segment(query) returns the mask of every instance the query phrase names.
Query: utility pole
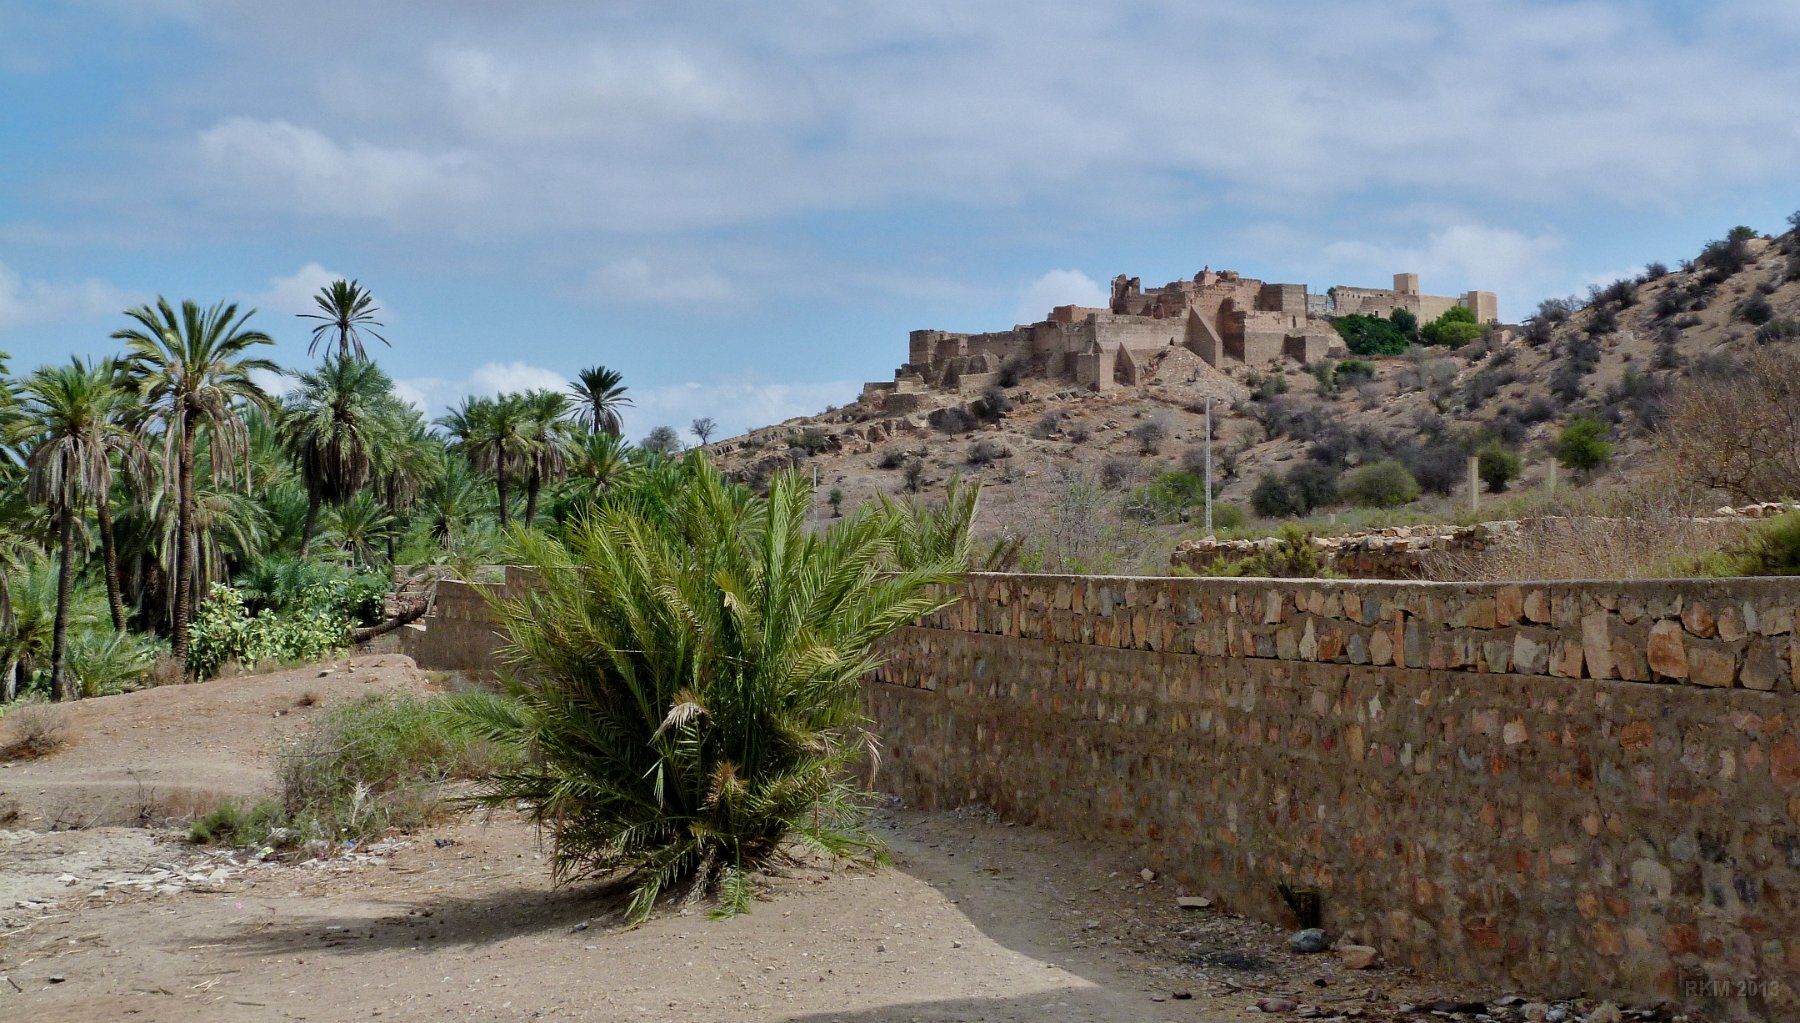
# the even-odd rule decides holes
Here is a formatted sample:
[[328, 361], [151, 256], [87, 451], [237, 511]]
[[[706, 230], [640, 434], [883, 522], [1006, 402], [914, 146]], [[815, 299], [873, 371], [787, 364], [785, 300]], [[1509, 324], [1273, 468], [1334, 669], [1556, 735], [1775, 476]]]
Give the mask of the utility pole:
[[1207, 536], [1212, 536], [1214, 532], [1213, 499], [1213, 464], [1212, 457], [1213, 439], [1212, 396], [1208, 395], [1205, 400], [1204, 445], [1204, 529]]
[[1469, 505], [1472, 513], [1479, 512], [1479, 460], [1477, 456], [1469, 456], [1468, 463]]

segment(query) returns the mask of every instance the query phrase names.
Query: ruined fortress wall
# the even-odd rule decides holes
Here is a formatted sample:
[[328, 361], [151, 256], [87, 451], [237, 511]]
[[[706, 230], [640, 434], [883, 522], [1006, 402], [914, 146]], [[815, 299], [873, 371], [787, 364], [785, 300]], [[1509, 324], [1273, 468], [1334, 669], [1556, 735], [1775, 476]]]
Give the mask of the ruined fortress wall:
[[1094, 338], [1104, 347], [1116, 344], [1138, 351], [1152, 351], [1167, 347], [1173, 342], [1179, 345], [1185, 338], [1187, 326], [1185, 318], [1149, 319], [1126, 317], [1104, 314], [1093, 319]]
[[1800, 971], [1800, 697], [1795, 690], [1799, 587], [1794, 580], [1491, 584], [984, 576], [969, 577], [960, 603], [890, 637], [866, 698], [886, 747], [879, 783], [922, 805], [990, 804], [1008, 817], [1131, 848], [1185, 891], [1209, 894], [1230, 910], [1284, 920], [1275, 882], [1320, 890], [1328, 931], [1380, 947], [1389, 958], [1496, 986], [1654, 1002], [1665, 998], [1741, 1018], [1794, 1018]]

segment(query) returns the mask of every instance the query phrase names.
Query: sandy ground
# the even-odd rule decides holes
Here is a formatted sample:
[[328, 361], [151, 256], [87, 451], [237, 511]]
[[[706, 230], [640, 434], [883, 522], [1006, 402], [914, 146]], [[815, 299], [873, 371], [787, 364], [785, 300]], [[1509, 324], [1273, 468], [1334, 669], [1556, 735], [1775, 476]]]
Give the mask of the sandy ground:
[[1174, 891], [1106, 850], [1001, 822], [981, 811], [927, 814], [895, 809], [880, 818], [893, 864], [873, 869], [806, 863], [768, 879], [751, 915], [715, 922], [701, 909], [663, 911], [641, 928], [620, 926], [618, 894], [593, 885], [554, 889], [534, 832], [512, 817], [463, 818], [326, 861], [279, 865], [199, 850], [156, 828], [108, 826], [49, 831], [51, 824], [134, 811], [120, 785], [187, 794], [251, 793], [269, 788], [268, 757], [279, 737], [316, 710], [294, 706], [310, 690], [325, 706], [375, 687], [431, 688], [405, 658], [380, 657], [321, 678], [318, 669], [94, 700], [71, 713], [78, 741], [58, 757], [0, 771], [0, 795], [26, 808], [0, 843], [0, 1018], [30, 1020], [770, 1020], [903, 1023], [916, 1020], [1228, 1020], [1253, 1018], [1257, 999], [1282, 994], [1335, 1015], [1387, 1018], [1399, 1002], [1428, 1000], [1435, 988], [1395, 970], [1345, 971], [1331, 955], [1290, 955], [1280, 932], [1208, 910], [1178, 910]]

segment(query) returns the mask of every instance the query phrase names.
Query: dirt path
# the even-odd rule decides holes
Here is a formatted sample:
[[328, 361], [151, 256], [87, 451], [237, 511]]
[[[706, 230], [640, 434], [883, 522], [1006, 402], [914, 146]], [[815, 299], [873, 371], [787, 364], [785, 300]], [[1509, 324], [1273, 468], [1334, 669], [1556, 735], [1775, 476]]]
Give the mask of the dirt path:
[[[554, 890], [533, 833], [515, 818], [464, 819], [336, 860], [304, 864], [222, 863], [178, 842], [157, 843], [143, 828], [15, 832], [1, 843], [0, 964], [0, 1018], [26, 1020], [516, 1020], [520, 1019], [844, 1021], [848, 1023], [971, 1020], [1231, 1020], [1252, 1018], [1256, 998], [1272, 994], [1373, 1018], [1422, 990], [1396, 971], [1344, 972], [1332, 956], [1291, 956], [1274, 930], [1204, 910], [1177, 910], [1173, 892], [1108, 852], [974, 813], [932, 814], [894, 811], [881, 818], [893, 865], [873, 870], [807, 865], [770, 880], [752, 914], [720, 923], [699, 910], [662, 913], [635, 930], [618, 926], [618, 898], [592, 886]], [[214, 715], [200, 719], [234, 734], [200, 742], [211, 785], [257, 767], [283, 726], [269, 706], [307, 676], [292, 673], [262, 686], [221, 683]], [[372, 685], [424, 686], [411, 665], [396, 658], [357, 667], [376, 683], [329, 681], [326, 703]], [[64, 757], [88, 750], [97, 771], [112, 754], [93, 753], [96, 734], [196, 743], [153, 724], [161, 712], [133, 707], [138, 724], [90, 734]], [[58, 777], [74, 792], [79, 772], [61, 757], [33, 766], [34, 779]]]

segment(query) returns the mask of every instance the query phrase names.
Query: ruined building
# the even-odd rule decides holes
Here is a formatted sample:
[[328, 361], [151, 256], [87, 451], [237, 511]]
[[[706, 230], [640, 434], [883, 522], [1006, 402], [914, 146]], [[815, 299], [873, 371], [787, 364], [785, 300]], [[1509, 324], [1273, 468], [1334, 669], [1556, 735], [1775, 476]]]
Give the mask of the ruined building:
[[1191, 278], [1144, 290], [1138, 278], [1115, 277], [1108, 309], [1058, 305], [1044, 320], [998, 332], [974, 334], [922, 329], [910, 333], [908, 359], [892, 381], [867, 384], [866, 397], [940, 389], [968, 393], [983, 389], [998, 378], [1002, 364], [1010, 359], [1026, 366], [1025, 373], [1097, 390], [1139, 383], [1147, 361], [1172, 345], [1184, 347], [1218, 370], [1288, 359], [1305, 364], [1339, 352], [1342, 341], [1327, 317], [1354, 314], [1387, 316], [1397, 309], [1409, 310], [1424, 323], [1459, 305], [1470, 309], [1483, 324], [1497, 320], [1496, 294], [1474, 290], [1459, 298], [1420, 294], [1417, 273], [1396, 273], [1392, 290], [1336, 286], [1324, 295], [1309, 295], [1306, 285], [1268, 283], [1208, 268]]

